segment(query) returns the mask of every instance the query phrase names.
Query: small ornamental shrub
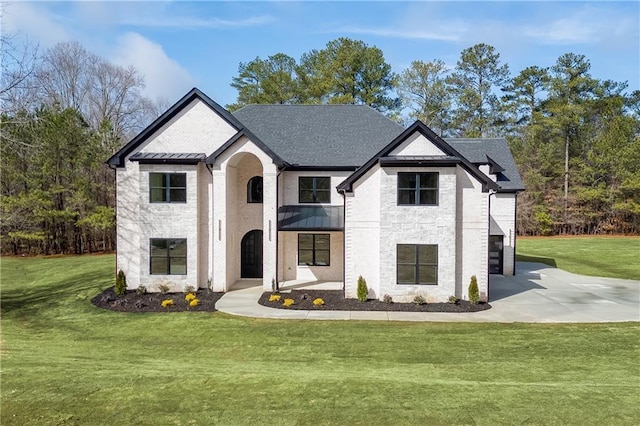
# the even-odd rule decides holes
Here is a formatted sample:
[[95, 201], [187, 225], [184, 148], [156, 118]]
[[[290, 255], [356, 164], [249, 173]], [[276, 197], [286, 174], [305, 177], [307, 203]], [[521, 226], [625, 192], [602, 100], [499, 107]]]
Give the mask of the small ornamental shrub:
[[281, 297], [281, 295], [279, 294], [271, 294], [269, 298], [269, 302], [276, 302], [280, 301]]
[[391, 297], [389, 294], [385, 294], [383, 297], [383, 302], [387, 304], [389, 304], [393, 303], [392, 295]]
[[121, 270], [120, 269], [117, 275], [114, 290], [114, 292], [118, 295], [124, 295], [126, 292], [127, 286], [126, 281], [126, 277], [123, 271]]
[[199, 305], [199, 299], [195, 298], [189, 301], [189, 306], [191, 307], [195, 307]]
[[363, 302], [367, 300], [368, 293], [368, 289], [366, 284], [366, 280], [361, 276], [359, 276], [357, 284], [357, 299]]
[[175, 302], [171, 299], [166, 299], [161, 302], [161, 306], [164, 308], [166, 308], [173, 305], [174, 303]]
[[317, 298], [313, 300], [313, 305], [317, 306], [321, 306], [325, 304], [324, 300], [321, 298]]
[[143, 285], [141, 285], [137, 287], [136, 292], [137, 295], [143, 295], [147, 293], [147, 290], [145, 286]]
[[427, 303], [426, 299], [422, 296], [420, 295], [416, 295], [413, 300], [413, 303], [417, 305], [423, 305]]
[[188, 285], [184, 287], [184, 292], [187, 293], [194, 293], [195, 291], [195, 287], [191, 285]]
[[448, 303], [451, 304], [458, 304], [459, 300], [460, 299], [453, 295], [448, 298]]
[[169, 292], [170, 288], [166, 283], [161, 283], [158, 287], [159, 290], [161, 294], [166, 294]]
[[474, 274], [471, 278], [470, 284], [468, 289], [469, 299], [470, 303], [474, 304], [478, 304], [479, 300], [479, 291], [477, 282], [477, 278]]
[[283, 304], [286, 307], [288, 307], [294, 304], [296, 304], [295, 303], [294, 299], [289, 298], [285, 298]]
[[185, 299], [188, 302], [190, 302], [196, 299], [196, 295], [194, 293], [190, 292], [186, 294]]

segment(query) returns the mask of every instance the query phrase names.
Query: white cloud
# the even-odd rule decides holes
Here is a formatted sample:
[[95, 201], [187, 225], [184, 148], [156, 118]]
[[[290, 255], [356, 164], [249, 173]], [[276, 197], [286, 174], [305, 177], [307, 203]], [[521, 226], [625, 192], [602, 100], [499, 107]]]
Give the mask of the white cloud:
[[418, 39], [444, 41], [458, 41], [461, 37], [457, 34], [452, 34], [450, 30], [444, 31], [431, 31], [418, 28], [403, 28], [400, 25], [399, 28], [383, 28], [375, 27], [371, 28], [361, 27], [343, 27], [330, 32], [358, 34], [372, 35], [376, 36], [409, 39]]
[[120, 37], [114, 52], [112, 59], [114, 63], [124, 66], [132, 65], [144, 76], [146, 85], [145, 95], [152, 99], [164, 98], [172, 102], [186, 93], [194, 84], [194, 80], [187, 70], [174, 60], [168, 57], [161, 45], [149, 40], [137, 33], [129, 32]]
[[148, 27], [178, 28], [183, 29], [190, 29], [246, 27], [265, 24], [274, 21], [272, 17], [264, 15], [245, 18], [234, 20], [230, 20], [217, 18], [203, 19], [195, 17], [181, 16], [161, 16], [157, 17], [149, 16], [130, 16], [122, 19], [120, 24], [125, 25]]
[[58, 21], [57, 16], [51, 14], [46, 4], [36, 3], [18, 2], [20, 3], [2, 3], [2, 30], [3, 34], [14, 34], [22, 38], [27, 38], [32, 41], [39, 43], [41, 47], [50, 47], [59, 42], [71, 40], [72, 38], [66, 28]]
[[623, 42], [638, 37], [638, 18], [621, 14], [616, 10], [588, 6], [578, 10], [572, 14], [555, 19], [527, 25], [523, 27], [523, 35], [534, 39], [539, 43], [551, 45], [576, 44], [583, 44]]

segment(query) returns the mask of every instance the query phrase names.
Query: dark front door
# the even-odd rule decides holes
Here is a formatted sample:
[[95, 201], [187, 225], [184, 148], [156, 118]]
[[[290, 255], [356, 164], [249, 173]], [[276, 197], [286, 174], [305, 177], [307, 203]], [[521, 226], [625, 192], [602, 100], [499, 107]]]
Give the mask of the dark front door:
[[241, 245], [241, 278], [262, 278], [263, 273], [262, 254], [262, 230], [251, 230], [242, 238]]
[[489, 242], [489, 270], [490, 274], [503, 274], [503, 235], [491, 235]]

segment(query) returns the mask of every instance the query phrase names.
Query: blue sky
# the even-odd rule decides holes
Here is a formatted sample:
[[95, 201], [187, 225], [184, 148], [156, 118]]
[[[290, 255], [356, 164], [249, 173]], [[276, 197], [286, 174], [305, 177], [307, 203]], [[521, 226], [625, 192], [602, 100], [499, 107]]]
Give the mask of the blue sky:
[[154, 99], [161, 97], [171, 104], [195, 85], [222, 105], [234, 102], [237, 94], [230, 85], [239, 63], [281, 52], [298, 59], [306, 51], [323, 48], [328, 41], [341, 37], [350, 37], [380, 48], [395, 72], [401, 72], [414, 60], [440, 59], [453, 68], [463, 49], [482, 42], [493, 45], [514, 75], [529, 65], [552, 66], [559, 55], [568, 52], [583, 54], [591, 61], [593, 77], [629, 82], [629, 90], [640, 89], [640, 2], [519, 1], [377, 2], [368, 1], [350, 2], [203, 2], [164, 1], [148, 2], [86, 2], [11, 2], [5, 5], [2, 20], [2, 32], [10, 32], [46, 48], [62, 41], [77, 40], [89, 50], [115, 63], [134, 66], [144, 75], [147, 85], [146, 94]]

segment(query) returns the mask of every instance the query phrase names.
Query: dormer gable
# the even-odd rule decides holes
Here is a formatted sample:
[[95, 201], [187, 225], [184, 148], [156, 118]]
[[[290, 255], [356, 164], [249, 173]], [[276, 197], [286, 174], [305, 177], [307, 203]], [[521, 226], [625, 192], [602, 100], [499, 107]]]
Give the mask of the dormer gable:
[[428, 127], [420, 121], [416, 121], [378, 153], [337, 187], [339, 192], [352, 192], [353, 184], [375, 165], [380, 163], [391, 164], [395, 161], [410, 161], [425, 165], [434, 161], [439, 163], [446, 162], [450, 164], [458, 164], [483, 184], [483, 188], [497, 190], [498, 186], [475, 166]]

